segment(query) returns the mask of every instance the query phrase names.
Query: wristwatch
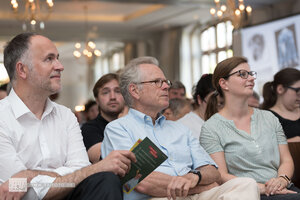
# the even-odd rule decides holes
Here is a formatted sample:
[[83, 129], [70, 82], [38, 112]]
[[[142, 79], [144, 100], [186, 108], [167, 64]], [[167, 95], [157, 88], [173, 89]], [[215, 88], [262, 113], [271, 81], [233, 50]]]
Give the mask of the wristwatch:
[[198, 178], [197, 186], [199, 184], [202, 178], [202, 176], [199, 170], [190, 170], [189, 173], [192, 173], [198, 175], [199, 179]]

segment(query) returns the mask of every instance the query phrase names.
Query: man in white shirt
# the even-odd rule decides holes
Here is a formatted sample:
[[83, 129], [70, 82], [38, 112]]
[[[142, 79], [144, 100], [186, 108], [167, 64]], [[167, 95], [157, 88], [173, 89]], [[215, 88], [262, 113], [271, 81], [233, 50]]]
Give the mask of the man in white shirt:
[[[12, 39], [4, 49], [4, 64], [8, 72], [13, 87], [8, 97], [0, 101], [0, 199], [61, 199], [65, 198], [74, 199], [122, 199], [120, 180], [116, 175], [123, 176], [129, 171], [131, 161], [136, 162], [134, 154], [129, 151], [115, 151], [103, 160], [91, 166], [82, 140], [80, 129], [75, 117], [70, 110], [49, 100], [50, 95], [58, 92], [61, 88], [61, 73], [64, 68], [58, 59], [59, 55], [55, 46], [48, 38], [32, 33], [23, 33]], [[26, 186], [24, 190], [17, 192], [12, 191], [17, 188], [13, 184], [20, 180], [15, 178], [24, 178]]]

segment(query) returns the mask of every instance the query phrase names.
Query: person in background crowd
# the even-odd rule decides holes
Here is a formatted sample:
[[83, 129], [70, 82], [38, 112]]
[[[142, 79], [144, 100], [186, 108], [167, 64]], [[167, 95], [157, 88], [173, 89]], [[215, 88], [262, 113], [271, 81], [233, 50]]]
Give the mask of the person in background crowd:
[[285, 68], [275, 74], [273, 82], [266, 82], [263, 88], [263, 93], [264, 101], [262, 105], [262, 109], [270, 110], [279, 120], [282, 126], [288, 142], [300, 142], [300, 71], [294, 68]]
[[[217, 64], [213, 76], [213, 85], [220, 96], [224, 98], [225, 103], [223, 108], [212, 116], [203, 124], [200, 137], [201, 144], [219, 166], [222, 182], [225, 183], [237, 177], [249, 177], [255, 179], [260, 190], [262, 200], [283, 200], [287, 199], [292, 200], [300, 199], [300, 194], [295, 192], [300, 190], [291, 184], [290, 180], [293, 175], [294, 167], [293, 162], [281, 125], [278, 120], [271, 112], [258, 109], [248, 106], [248, 99], [253, 93], [254, 82], [256, 78], [256, 72], [251, 71], [246, 59], [241, 57], [231, 57]], [[207, 104], [216, 103], [215, 96], [212, 96]]]
[[107, 124], [112, 121], [118, 118], [118, 116], [122, 111], [124, 107], [124, 100], [122, 95], [120, 91], [119, 83], [119, 79], [118, 75], [113, 73], [108, 73], [110, 74], [103, 75], [96, 83], [93, 89], [94, 96], [98, 105], [100, 109], [99, 115], [93, 120], [87, 122], [82, 126], [81, 131], [82, 129], [83, 140], [88, 153], [89, 159], [92, 163], [96, 163], [100, 160], [101, 152], [101, 144], [103, 140], [104, 134], [104, 130]]
[[193, 97], [195, 105], [195, 106], [194, 110], [190, 112], [177, 121], [188, 127], [192, 130], [193, 136], [197, 138], [198, 139], [200, 135], [202, 124], [204, 123], [206, 107], [207, 107], [207, 102], [211, 94], [213, 93], [214, 89], [212, 85], [212, 74], [204, 74], [199, 80], [194, 91]]
[[56, 93], [49, 96], [49, 98], [50, 100], [55, 102], [59, 97], [59, 93]]
[[259, 104], [260, 98], [257, 92], [253, 91], [253, 95], [250, 96], [248, 100], [248, 105], [255, 108], [259, 108], [260, 106], [260, 102]]
[[[59, 54], [54, 43], [44, 36], [33, 33], [22, 33], [13, 38], [4, 49], [4, 63], [13, 87], [9, 95], [0, 101], [0, 199], [32, 200], [37, 199], [100, 199], [119, 200], [123, 198], [119, 176], [124, 176], [130, 167], [132, 162], [136, 162], [135, 155], [129, 151], [114, 151], [103, 160], [91, 166], [82, 140], [81, 132], [77, 121], [71, 110], [50, 100], [49, 96], [60, 91], [61, 87], [61, 73], [64, 69], [59, 60]], [[21, 180], [16, 178], [21, 178], [25, 187], [16, 192], [9, 186]], [[26, 190], [28, 184], [32, 185]]]
[[181, 99], [185, 99], [186, 94], [186, 90], [184, 84], [179, 81], [175, 81], [175, 83], [174, 81], [169, 89], [169, 99], [173, 99], [176, 98]]
[[7, 92], [7, 84], [3, 84], [5, 85], [1, 85], [0, 88], [0, 100], [4, 98], [8, 95]]
[[85, 108], [84, 112], [86, 120], [87, 121], [93, 120], [94, 119], [98, 116], [99, 112], [99, 109], [97, 104], [96, 101], [92, 100], [87, 100], [89, 101], [85, 104]]
[[[125, 195], [123, 199], [128, 200], [152, 199], [179, 199], [183, 200], [187, 199], [198, 200], [202, 199], [211, 200], [236, 200], [240, 199], [247, 200], [254, 200], [259, 199], [259, 194], [257, 186], [253, 179], [245, 178], [237, 178], [218, 187], [219, 173], [215, 164], [209, 156], [199, 144], [199, 140], [193, 137], [191, 131], [186, 127], [179, 123], [168, 120], [159, 112], [167, 107], [169, 103], [168, 92], [171, 82], [166, 79], [156, 59], [152, 57], [141, 57], [130, 61], [126, 66], [123, 72], [120, 76], [120, 83], [121, 91], [127, 104], [130, 108], [128, 114], [123, 117], [113, 121], [106, 126], [104, 140], [101, 148], [104, 159], [113, 149], [130, 149], [138, 139], [143, 139], [147, 137], [157, 145], [169, 158], [158, 167], [158, 168], [139, 183], [134, 191]], [[163, 198], [154, 198], [156, 197], [165, 197]]]
[[78, 122], [80, 127], [82, 127], [82, 126], [85, 122], [85, 116], [84, 111], [73, 111], [74, 114], [77, 120], [77, 122]]
[[211, 95], [213, 101], [216, 101], [216, 104], [207, 104], [207, 105], [204, 117], [205, 121], [209, 119], [214, 113], [219, 111], [220, 110], [224, 107], [224, 101], [223, 97], [219, 96], [217, 91], [214, 91]]
[[190, 101], [189, 101], [185, 99], [170, 99], [168, 108], [167, 108], [161, 113], [167, 118], [165, 119], [175, 121], [177, 120], [185, 115], [190, 112], [192, 107]]

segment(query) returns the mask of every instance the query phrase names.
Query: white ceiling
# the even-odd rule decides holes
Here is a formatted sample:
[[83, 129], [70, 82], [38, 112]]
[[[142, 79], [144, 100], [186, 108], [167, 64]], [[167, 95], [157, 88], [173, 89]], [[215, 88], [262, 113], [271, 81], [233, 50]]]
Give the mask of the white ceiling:
[[[54, 40], [61, 41], [71, 41], [84, 40], [87, 30], [85, 21], [86, 17], [84, 13], [84, 6], [88, 6], [88, 28], [90, 35], [93, 39], [101, 38], [101, 40], [128, 40], [142, 38], [161, 30], [198, 22], [204, 23], [212, 19], [209, 13], [209, 9], [214, 5], [214, 0], [126, 0], [96, 0], [92, 1], [84, 0], [53, 0], [54, 4], [54, 9], [49, 18], [45, 23], [45, 29], [42, 33]], [[10, 0], [0, 0], [0, 39], [5, 39], [22, 32], [22, 22], [16, 20], [15, 16], [12, 12]], [[255, 8], [267, 6], [284, 0], [245, 0], [245, 3]], [[22, 0], [18, 0], [20, 5]], [[43, 2], [46, 0], [39, 0]]]

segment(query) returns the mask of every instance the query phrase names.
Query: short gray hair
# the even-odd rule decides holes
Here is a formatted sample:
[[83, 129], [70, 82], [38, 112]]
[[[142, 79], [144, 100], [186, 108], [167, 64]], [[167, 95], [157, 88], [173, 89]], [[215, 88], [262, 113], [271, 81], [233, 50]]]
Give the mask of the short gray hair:
[[169, 102], [169, 107], [175, 117], [179, 117], [178, 116], [182, 111], [182, 110], [186, 105], [191, 107], [191, 104], [189, 100], [184, 99], [180, 99], [174, 98], [176, 99], [170, 99]]
[[183, 83], [179, 81], [176, 81], [172, 82], [172, 84], [169, 89], [169, 91], [172, 89], [184, 89], [184, 94], [186, 94], [186, 89]]
[[130, 107], [132, 107], [132, 103], [133, 99], [128, 90], [129, 85], [132, 83], [137, 83], [141, 81], [141, 75], [139, 67], [142, 64], [152, 64], [158, 66], [159, 66], [159, 63], [157, 59], [153, 57], [140, 57], [132, 60], [128, 63], [122, 71], [120, 75], [120, 86], [121, 92], [124, 98], [126, 104]]

